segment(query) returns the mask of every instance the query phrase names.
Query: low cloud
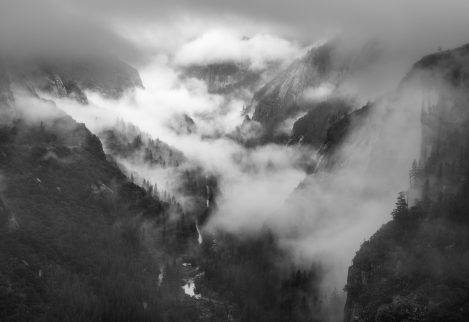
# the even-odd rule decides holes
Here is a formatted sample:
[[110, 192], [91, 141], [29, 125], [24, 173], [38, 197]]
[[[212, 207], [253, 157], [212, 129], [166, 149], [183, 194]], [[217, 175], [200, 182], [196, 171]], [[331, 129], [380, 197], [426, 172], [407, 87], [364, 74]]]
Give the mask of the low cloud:
[[[333, 171], [320, 171], [317, 175], [307, 178], [303, 167], [305, 163], [313, 164], [319, 161], [317, 151], [300, 146], [269, 145], [249, 150], [226, 136], [242, 122], [242, 101], [208, 93], [204, 83], [196, 80], [181, 81], [165, 55], [156, 59], [152, 65], [140, 72], [146, 89], [138, 89], [119, 100], [108, 100], [95, 93], [88, 92], [90, 106], [84, 106], [66, 99], [55, 100], [57, 105], [79, 121], [86, 123], [96, 134], [105, 126], [112, 126], [118, 118], [134, 124], [154, 138], [158, 138], [180, 150], [191, 160], [219, 178], [220, 196], [216, 201], [217, 209], [204, 229], [213, 230], [222, 229], [239, 235], [256, 233], [267, 227], [273, 230], [281, 240], [283, 246], [291, 251], [299, 262], [304, 263], [319, 260], [328, 270], [323, 283], [325, 291], [340, 289], [344, 286], [347, 267], [360, 244], [389, 219], [396, 193], [407, 188], [407, 172], [413, 159], [417, 157], [420, 136], [419, 117], [421, 99], [419, 89], [413, 90], [406, 96], [384, 100], [377, 105], [366, 126], [349, 137], [338, 153], [341, 162], [339, 167]], [[165, 189], [171, 190], [166, 182], [172, 178], [171, 173], [157, 167], [142, 167], [135, 164], [126, 165], [159, 184]], [[181, 134], [174, 132], [167, 125], [169, 118], [182, 113], [189, 115], [196, 122], [197, 132]], [[316, 90], [322, 95], [328, 91], [328, 84]], [[392, 152], [393, 158], [382, 151]]]
[[[104, 127], [111, 127], [118, 118], [134, 124], [155, 138], [159, 138], [185, 153], [187, 157], [219, 177], [221, 196], [216, 200], [218, 209], [204, 229], [220, 229], [239, 234], [253, 234], [267, 227], [272, 229], [281, 240], [283, 246], [291, 251], [300, 263], [319, 260], [326, 268], [324, 290], [342, 289], [349, 264], [360, 244], [389, 219], [396, 193], [407, 188], [407, 173], [413, 159], [418, 156], [420, 135], [419, 115], [421, 103], [420, 89], [415, 88], [401, 97], [380, 101], [365, 128], [351, 135], [337, 154], [342, 163], [332, 171], [324, 170], [304, 181], [306, 174], [302, 167], [303, 162], [317, 162], [317, 152], [297, 146], [290, 147], [271, 145], [249, 150], [226, 137], [242, 123], [243, 99], [210, 94], [202, 81], [191, 79], [181, 81], [176, 66], [229, 62], [244, 64], [255, 70], [260, 70], [272, 63], [282, 64], [295, 58], [302, 50], [300, 45], [269, 33], [250, 33], [244, 38], [243, 33], [222, 29], [208, 29], [203, 25], [201, 34], [187, 42], [174, 41], [170, 46], [158, 45], [170, 51], [152, 56], [152, 62], [140, 70], [145, 89], [138, 89], [119, 100], [108, 100], [96, 93], [88, 92], [90, 106], [83, 106], [68, 99], [54, 99], [59, 107], [97, 133]], [[370, 98], [367, 91], [381, 95], [382, 90], [368, 87], [385, 72], [393, 72], [393, 67], [376, 70], [377, 77], [360, 77], [341, 86], [340, 93], [367, 93], [358, 99], [364, 101]], [[185, 113], [195, 121], [197, 132], [180, 135], [168, 126], [173, 118]], [[336, 89], [330, 84], [326, 83], [307, 90], [304, 95], [305, 100], [316, 101], [327, 97]], [[127, 163], [143, 175], [156, 181], [165, 181], [172, 178], [172, 174], [159, 168], [139, 167]], [[48, 108], [32, 112], [30, 120], [48, 115]], [[437, 43], [425, 42], [426, 47], [437, 47]], [[277, 3], [275, 8], [286, 9]], [[25, 106], [31, 103], [24, 99]], [[180, 34], [191, 34], [185, 30]], [[298, 25], [308, 24], [305, 20]]]
[[316, 87], [311, 87], [306, 89], [303, 93], [303, 99], [308, 102], [316, 102], [326, 100], [333, 92], [335, 88], [334, 84], [328, 83], [324, 83]]
[[254, 70], [264, 69], [268, 64], [289, 62], [302, 51], [297, 44], [277, 36], [266, 34], [256, 34], [251, 37], [244, 36], [233, 30], [216, 29], [205, 33], [194, 40], [187, 43], [176, 53], [175, 60], [176, 63], [183, 66], [192, 65], [201, 65], [232, 62], [245, 65]]

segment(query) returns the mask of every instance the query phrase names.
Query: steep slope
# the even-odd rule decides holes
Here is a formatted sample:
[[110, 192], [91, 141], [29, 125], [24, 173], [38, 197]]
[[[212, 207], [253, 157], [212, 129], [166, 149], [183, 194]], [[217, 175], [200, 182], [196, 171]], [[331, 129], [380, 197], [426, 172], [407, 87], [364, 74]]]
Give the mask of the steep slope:
[[142, 132], [135, 126], [131, 124], [127, 124], [122, 121], [119, 121], [111, 127], [104, 129], [97, 135], [102, 139], [104, 146], [108, 153], [116, 157], [127, 159], [131, 158], [140, 159], [152, 165], [159, 165], [163, 167], [175, 167], [187, 161], [182, 152], [175, 149], [163, 142], [157, 139], [153, 140], [149, 135]]
[[334, 92], [338, 91], [341, 85], [360, 71], [373, 64], [380, 54], [380, 50], [375, 42], [370, 42], [358, 49], [351, 49], [340, 39], [335, 39], [308, 51], [303, 57], [296, 60], [285, 70], [281, 72], [272, 80], [255, 93], [250, 109], [253, 110], [253, 120], [261, 123], [265, 128], [267, 135], [271, 135], [282, 121], [315, 107], [310, 105], [310, 99], [321, 100]]
[[6, 71], [6, 67], [4, 64], [0, 63], [0, 106], [5, 107], [9, 105], [13, 100], [13, 94], [10, 87], [10, 81]]
[[326, 140], [328, 129], [339, 120], [343, 118], [351, 112], [352, 108], [349, 103], [344, 100], [332, 100], [332, 99], [317, 104], [317, 106], [313, 108], [302, 117], [295, 121], [290, 138], [289, 144], [294, 144], [299, 143], [304, 144], [308, 144], [318, 149], [323, 145]]
[[168, 128], [172, 131], [177, 135], [185, 135], [192, 134], [196, 133], [197, 129], [197, 125], [193, 119], [189, 116], [187, 114], [183, 113], [184, 114], [177, 114], [172, 117], [167, 123]]
[[5, 76], [15, 87], [19, 87], [33, 95], [37, 92], [45, 92], [57, 97], [68, 97], [84, 104], [89, 103], [85, 91], [95, 91], [106, 97], [116, 99], [120, 97], [127, 91], [139, 87], [143, 87], [139, 74], [134, 68], [123, 62], [111, 56], [85, 56], [72, 59], [66, 59], [62, 58], [54, 59], [8, 59], [3, 62], [5, 69]]
[[[5, 102], [1, 109], [0, 134], [0, 187], [0, 240], [0, 320], [11, 321], [236, 321], [241, 317], [245, 321], [317, 321], [308, 314], [320, 304], [315, 292], [319, 272], [315, 268], [277, 265], [285, 257], [274, 238], [268, 233], [248, 240], [221, 233], [209, 233], [202, 230], [202, 225], [216, 205], [215, 198], [217, 191], [216, 178], [210, 176], [198, 165], [191, 164], [179, 151], [127, 124], [118, 124], [94, 135], [55, 106], [53, 102], [38, 98], [41, 92], [34, 77], [23, 74], [21, 79], [7, 78], [2, 85]], [[128, 165], [132, 162], [136, 165], [172, 171], [169, 180], [177, 182], [177, 193], [166, 193], [163, 181]]]
[[414, 163], [410, 171], [410, 186], [408, 191], [399, 196], [396, 208], [392, 213], [393, 220], [382, 227], [370, 240], [365, 242], [357, 253], [349, 270], [346, 289], [348, 294], [345, 310], [345, 321], [464, 321], [469, 316], [468, 259], [467, 261], [469, 230], [467, 212], [468, 191], [467, 187], [469, 164], [467, 159], [469, 127], [469, 97], [466, 92], [468, 87], [469, 45], [427, 56], [419, 61], [401, 84], [399, 90], [404, 90], [416, 83], [423, 84], [424, 92], [421, 120], [422, 126], [422, 137], [419, 161]]
[[[199, 318], [203, 321], [224, 321], [228, 312], [228, 320], [255, 321], [320, 321], [320, 304], [317, 294], [317, 287], [320, 275], [320, 269], [315, 267], [298, 267], [278, 264], [292, 261], [280, 248], [273, 235], [267, 232], [248, 239], [217, 231], [207, 232], [202, 231], [199, 241], [200, 252], [188, 251], [183, 255], [186, 261], [182, 269], [187, 288], [193, 287], [193, 301], [201, 308], [193, 319]], [[183, 220], [188, 230], [196, 224], [197, 230], [217, 206], [215, 201], [218, 191], [215, 177], [211, 176], [207, 177], [202, 169], [193, 165], [180, 152], [157, 140], [153, 140], [133, 126], [119, 121], [115, 126], [100, 133], [107, 151], [116, 157], [116, 161], [124, 163], [127, 170], [135, 169], [135, 182], [139, 173], [147, 173], [143, 177], [144, 186], [152, 179], [151, 172], [171, 171], [171, 180], [177, 184], [177, 188], [168, 192], [175, 194], [171, 198], [178, 200], [184, 199], [189, 205], [182, 203], [183, 209], [187, 209]], [[158, 194], [165, 201], [167, 193], [162, 187], [161, 181], [158, 181]], [[311, 311], [315, 312], [316, 316], [311, 317]]]
[[206, 65], [197, 65], [187, 66], [182, 69], [182, 78], [192, 77], [201, 80], [205, 82], [209, 93], [222, 94], [231, 94], [248, 90], [251, 91], [257, 88], [262, 79], [260, 72], [251, 71], [248, 66], [232, 62], [226, 62], [224, 63], [213, 63]]
[[98, 135], [102, 140], [105, 151], [114, 157], [124, 170], [137, 182], [146, 187], [150, 187], [164, 200], [174, 199], [186, 211], [185, 224], [194, 228], [196, 222], [203, 223], [213, 208], [215, 198], [218, 192], [217, 178], [204, 170], [202, 166], [187, 159], [182, 152], [157, 139], [152, 139], [148, 134], [144, 133], [134, 126], [123, 122], [117, 122], [114, 126], [102, 130]]
[[[179, 263], [166, 260], [168, 254], [179, 252], [174, 246], [181, 237], [177, 230], [184, 230], [177, 221], [166, 224], [170, 213], [177, 216], [177, 206], [161, 200], [128, 180], [118, 167], [105, 156], [99, 139], [49, 102], [29, 98], [15, 97], [14, 112], [10, 119], [2, 117], [0, 132], [0, 171], [1, 175], [0, 228], [0, 320], [5, 321], [150, 321], [170, 319], [187, 320], [196, 313], [194, 303], [186, 302], [180, 286]], [[164, 265], [167, 276], [160, 285], [157, 277]], [[2, 113], [10, 113], [10, 109], [2, 106]]]

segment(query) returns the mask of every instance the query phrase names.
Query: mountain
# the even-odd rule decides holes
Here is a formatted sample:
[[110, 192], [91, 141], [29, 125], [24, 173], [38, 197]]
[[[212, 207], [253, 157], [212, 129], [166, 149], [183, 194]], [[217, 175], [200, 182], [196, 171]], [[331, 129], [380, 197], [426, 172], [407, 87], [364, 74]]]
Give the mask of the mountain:
[[0, 233], [0, 316], [2, 321], [138, 321], [187, 320], [198, 315], [198, 304], [188, 300], [180, 286], [183, 277], [181, 253], [197, 244], [197, 231], [193, 221], [186, 221], [180, 205], [173, 200], [160, 197], [157, 191], [136, 185], [124, 174], [111, 157], [104, 153], [100, 140], [87, 129], [84, 124], [79, 124], [49, 101], [14, 93], [6, 84], [1, 97], [9, 97], [8, 104], [1, 105], [0, 140]]
[[[0, 320], [5, 321], [166, 321], [282, 321], [286, 320], [313, 321], [308, 314], [319, 305], [316, 286], [319, 274], [318, 269], [293, 265], [279, 267], [278, 263], [286, 258], [277, 241], [269, 232], [246, 240], [223, 232], [205, 232], [202, 227], [216, 208], [217, 178], [189, 160], [179, 151], [159, 140], [152, 138], [133, 125], [120, 122], [95, 134], [66, 114], [50, 99], [40, 98], [45, 91], [33, 74], [1, 73], [0, 168]], [[152, 174], [165, 173], [166, 180]], [[5, 66], [11, 72], [16, 66]], [[38, 79], [49, 79], [40, 73]]]
[[[296, 143], [305, 133], [311, 136], [307, 139], [318, 149], [317, 164], [315, 168], [289, 197], [282, 212], [289, 219], [282, 223], [282, 232], [304, 238], [314, 244], [315, 240], [307, 223], [301, 228], [289, 224], [296, 221], [291, 217], [307, 215], [313, 226], [332, 233], [327, 237], [331, 244], [343, 240], [344, 232], [335, 228], [343, 224], [344, 218], [359, 226], [368, 206], [377, 203], [387, 204], [390, 196], [406, 187], [410, 179], [412, 184], [404, 199], [416, 209], [409, 209], [408, 213], [415, 214], [416, 220], [406, 219], [400, 224], [392, 222], [384, 226], [371, 240], [364, 243], [357, 254], [349, 271], [347, 287], [346, 321], [399, 321], [403, 319], [431, 321], [440, 320], [460, 321], [465, 314], [466, 288], [462, 286], [457, 289], [448, 284], [452, 278], [461, 285], [465, 285], [465, 275], [459, 272], [467, 269], [465, 260], [455, 263], [454, 258], [464, 258], [466, 250], [463, 245], [454, 256], [446, 253], [455, 240], [465, 239], [467, 226], [457, 227], [457, 234], [449, 231], [459, 225], [441, 217], [462, 217], [467, 197], [461, 193], [465, 183], [467, 170], [464, 166], [469, 122], [467, 87], [468, 45], [457, 49], [426, 56], [415, 65], [395, 90], [361, 108], [342, 111], [335, 117], [321, 117], [321, 110], [312, 109], [296, 126]], [[442, 268], [438, 276], [421, 268], [419, 255], [423, 260]], [[328, 255], [344, 257], [344, 252], [353, 251], [351, 239], [339, 252], [334, 247]], [[367, 218], [378, 226], [387, 221], [378, 209], [375, 214]], [[442, 274], [445, 269], [450, 271], [450, 265], [457, 267], [458, 273]], [[419, 205], [418, 200], [431, 200], [432, 207]], [[445, 247], [436, 250], [436, 235]], [[409, 315], [410, 311], [423, 312], [428, 312], [420, 316]], [[443, 212], [434, 221], [429, 213]], [[434, 305], [444, 297], [451, 298], [448, 302]], [[448, 258], [448, 266], [442, 266], [443, 257]], [[416, 161], [408, 173], [414, 158], [420, 157], [420, 161]], [[437, 255], [437, 263], [430, 259], [433, 254]], [[443, 234], [437, 234], [440, 224]], [[404, 271], [398, 271], [406, 261]], [[340, 105], [328, 105], [330, 109]], [[430, 288], [435, 284], [442, 288]], [[450, 296], [451, 291], [458, 295]]]
[[351, 112], [353, 108], [346, 100], [336, 99], [331, 99], [319, 103], [303, 116], [294, 122], [292, 132], [288, 144], [294, 144], [298, 143], [310, 145], [318, 149], [325, 143], [329, 128], [339, 120], [343, 118]]
[[10, 82], [6, 72], [6, 67], [2, 64], [0, 64], [0, 106], [6, 106], [10, 105], [13, 101], [14, 99], [13, 94], [10, 87]]
[[392, 220], [379, 229], [368, 241], [364, 242], [355, 256], [349, 270], [346, 289], [348, 295], [345, 310], [345, 321], [464, 321], [469, 313], [468, 245], [469, 231], [467, 212], [468, 206], [468, 169], [469, 101], [468, 88], [469, 44], [462, 47], [426, 56], [416, 63], [411, 71], [400, 85], [399, 91], [415, 90], [415, 84], [419, 84], [423, 90], [421, 118], [422, 135], [419, 159], [414, 162], [409, 172], [410, 184], [409, 189], [399, 195], [395, 209], [391, 212]]
[[197, 130], [197, 126], [195, 122], [191, 117], [184, 113], [185, 114], [175, 114], [172, 118], [171, 117], [167, 123], [168, 128], [178, 135], [183, 135], [194, 134]]
[[[308, 247], [317, 243], [315, 232], [326, 232], [328, 240], [318, 243], [333, 263], [337, 255], [347, 259], [357, 249], [352, 234], [344, 234], [342, 228], [362, 219], [360, 210], [375, 211], [377, 216], [366, 218], [377, 222], [379, 203], [410, 183], [408, 190], [400, 193], [389, 221], [359, 248], [347, 273], [345, 321], [463, 321], [469, 314], [469, 246], [468, 194], [469, 170], [469, 45], [423, 57], [392, 92], [358, 108], [354, 99], [342, 94], [341, 86], [354, 78], [365, 62], [374, 61], [367, 53], [343, 55], [334, 41], [311, 50], [255, 95], [253, 120], [248, 115], [232, 137], [248, 146], [255, 145], [263, 130], [277, 136], [263, 141], [307, 145], [298, 148], [308, 152], [308, 175], [286, 202], [282, 226], [268, 222], [260, 233], [249, 235], [207, 230], [204, 224], [217, 210], [217, 198], [224, 192], [218, 187], [219, 179], [176, 149], [121, 120], [93, 134], [82, 124], [78, 123], [53, 103], [53, 97], [68, 97], [87, 104], [86, 91], [95, 91], [108, 98], [118, 98], [142, 84], [136, 71], [111, 59], [96, 66], [97, 60], [78, 63], [74, 60], [54, 63], [0, 64], [0, 320], [11, 321], [319, 321], [338, 319], [343, 301], [338, 291], [325, 294], [322, 287], [331, 267], [314, 262], [300, 264], [282, 245], [286, 240], [308, 241]], [[195, 71], [192, 76], [212, 84], [214, 93], [230, 95], [256, 86], [239, 66], [212, 66]], [[197, 125], [184, 113], [168, 124], [176, 134], [190, 134]], [[307, 96], [327, 82], [333, 94], [307, 101]], [[277, 133], [286, 122], [293, 129]], [[338, 252], [331, 246], [339, 244], [344, 247]], [[356, 205], [373, 201], [369, 208]], [[297, 214], [303, 217], [298, 226]]]
[[152, 139], [150, 135], [143, 132], [137, 127], [119, 120], [111, 127], [103, 129], [98, 135], [103, 143], [104, 150], [113, 157], [129, 177], [133, 177], [135, 182], [139, 182], [143, 187], [150, 188], [164, 200], [176, 200], [185, 211], [185, 224], [194, 227], [197, 222], [203, 224], [214, 207], [214, 200], [218, 192], [217, 179], [214, 175], [205, 171], [201, 166], [190, 160], [180, 151], [158, 139]]
[[[97, 134], [102, 140], [106, 151], [115, 157], [116, 161], [124, 164], [124, 169], [135, 172], [134, 178], [141, 174], [144, 187], [153, 187], [152, 183], [157, 183], [159, 195], [163, 201], [168, 199], [167, 194], [175, 193], [169, 199], [181, 204], [184, 214], [177, 226], [184, 224], [186, 230], [176, 229], [176, 235], [187, 234], [186, 239], [182, 238], [177, 239], [178, 244], [172, 246], [172, 251], [179, 250], [185, 261], [182, 269], [184, 278], [195, 285], [195, 301], [198, 309], [189, 320], [216, 321], [320, 321], [310, 315], [311, 311], [318, 311], [320, 307], [317, 288], [320, 271], [319, 267], [282, 266], [278, 264], [286, 261], [290, 262], [289, 255], [282, 250], [277, 240], [270, 232], [266, 231], [259, 235], [246, 238], [218, 231], [207, 233], [202, 232], [199, 238], [199, 249], [190, 246], [190, 228], [204, 224], [217, 208], [216, 199], [221, 193], [217, 185], [217, 177], [209, 174], [186, 158], [181, 152], [158, 140], [154, 140], [134, 126], [121, 122]], [[152, 182], [151, 171], [171, 173], [166, 178], [171, 181], [166, 192], [162, 181]], [[181, 249], [181, 245], [189, 244], [189, 247]]]
[[369, 42], [362, 46], [349, 47], [342, 39], [337, 38], [317, 47], [312, 48], [302, 57], [295, 60], [291, 65], [281, 72], [256, 92], [249, 107], [253, 113], [252, 120], [262, 123], [268, 136], [272, 135], [282, 122], [305, 112], [315, 107], [310, 101], [320, 101], [334, 93], [339, 94], [341, 86], [348, 80], [353, 79], [354, 75], [361, 72], [376, 61], [381, 54], [381, 50], [376, 42]]
[[192, 65], [183, 67], [181, 75], [182, 78], [195, 78], [204, 81], [207, 87], [209, 93], [220, 94], [230, 94], [247, 90], [253, 90], [257, 88], [262, 80], [261, 73], [254, 71], [247, 66], [243, 64], [231, 62], [223, 62], [219, 63], [212, 63], [205, 65]]
[[[0, 267], [0, 300], [2, 308], [2, 321], [24, 321], [28, 320], [61, 321], [65, 319], [113, 319], [122, 314], [141, 319], [158, 311], [157, 304], [156, 287], [150, 287], [153, 277], [159, 269], [142, 243], [144, 238], [139, 229], [145, 218], [162, 218], [166, 206], [158, 200], [150, 197], [139, 187], [129, 182], [119, 169], [107, 160], [102, 150], [99, 140], [82, 125], [77, 123], [67, 116], [57, 112], [57, 118], [30, 123], [20, 118], [9, 124], [2, 124], [1, 160], [2, 192]], [[132, 302], [123, 300], [136, 293], [140, 294]], [[148, 311], [144, 310], [141, 304], [148, 300]]]
[[128, 159], [134, 158], [143, 160], [151, 165], [158, 165], [162, 167], [176, 167], [187, 161], [183, 153], [163, 142], [158, 139], [154, 140], [148, 134], [144, 133], [137, 127], [131, 124], [128, 124], [122, 121], [117, 121], [113, 126], [105, 128], [97, 134], [101, 139], [106, 150], [109, 154], [117, 158]]
[[2, 63], [4, 71], [4, 76], [13, 87], [21, 89], [32, 95], [36, 95], [40, 92], [44, 92], [56, 97], [67, 97], [75, 100], [83, 104], [88, 104], [88, 99], [84, 91], [92, 91], [97, 92], [107, 98], [118, 99], [127, 91], [143, 86], [141, 79], [137, 70], [125, 63], [111, 56], [88, 56], [71, 59], [60, 58], [54, 59], [5, 59]]

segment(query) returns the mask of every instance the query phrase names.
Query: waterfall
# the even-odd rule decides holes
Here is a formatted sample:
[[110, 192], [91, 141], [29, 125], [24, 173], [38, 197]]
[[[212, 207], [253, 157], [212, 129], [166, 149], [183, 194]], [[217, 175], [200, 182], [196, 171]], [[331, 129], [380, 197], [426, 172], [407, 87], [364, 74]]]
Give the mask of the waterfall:
[[161, 286], [164, 276], [164, 269], [163, 265], [160, 269], [160, 273], [158, 275], [158, 287]]
[[209, 208], [210, 206], [210, 188], [207, 183], [206, 188], [206, 207]]
[[198, 223], [196, 220], [196, 229], [198, 233], [198, 243], [199, 245], [202, 244], [203, 240], [202, 235], [199, 228]]

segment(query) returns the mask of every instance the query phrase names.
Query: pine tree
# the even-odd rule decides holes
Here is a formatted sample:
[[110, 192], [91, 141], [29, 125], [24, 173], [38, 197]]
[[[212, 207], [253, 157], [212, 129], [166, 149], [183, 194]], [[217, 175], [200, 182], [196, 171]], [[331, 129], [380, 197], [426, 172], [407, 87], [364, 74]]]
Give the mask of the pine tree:
[[139, 148], [143, 145], [142, 139], [140, 135], [137, 135], [134, 139], [132, 143], [132, 146], [134, 149]]
[[412, 164], [412, 167], [409, 173], [409, 176], [410, 186], [413, 186], [415, 183], [417, 176], [418, 178], [419, 171], [416, 160], [414, 160]]
[[405, 197], [405, 193], [404, 192], [400, 192], [397, 198], [396, 207], [393, 211], [391, 215], [395, 220], [399, 220], [406, 217], [408, 213], [408, 205]]

